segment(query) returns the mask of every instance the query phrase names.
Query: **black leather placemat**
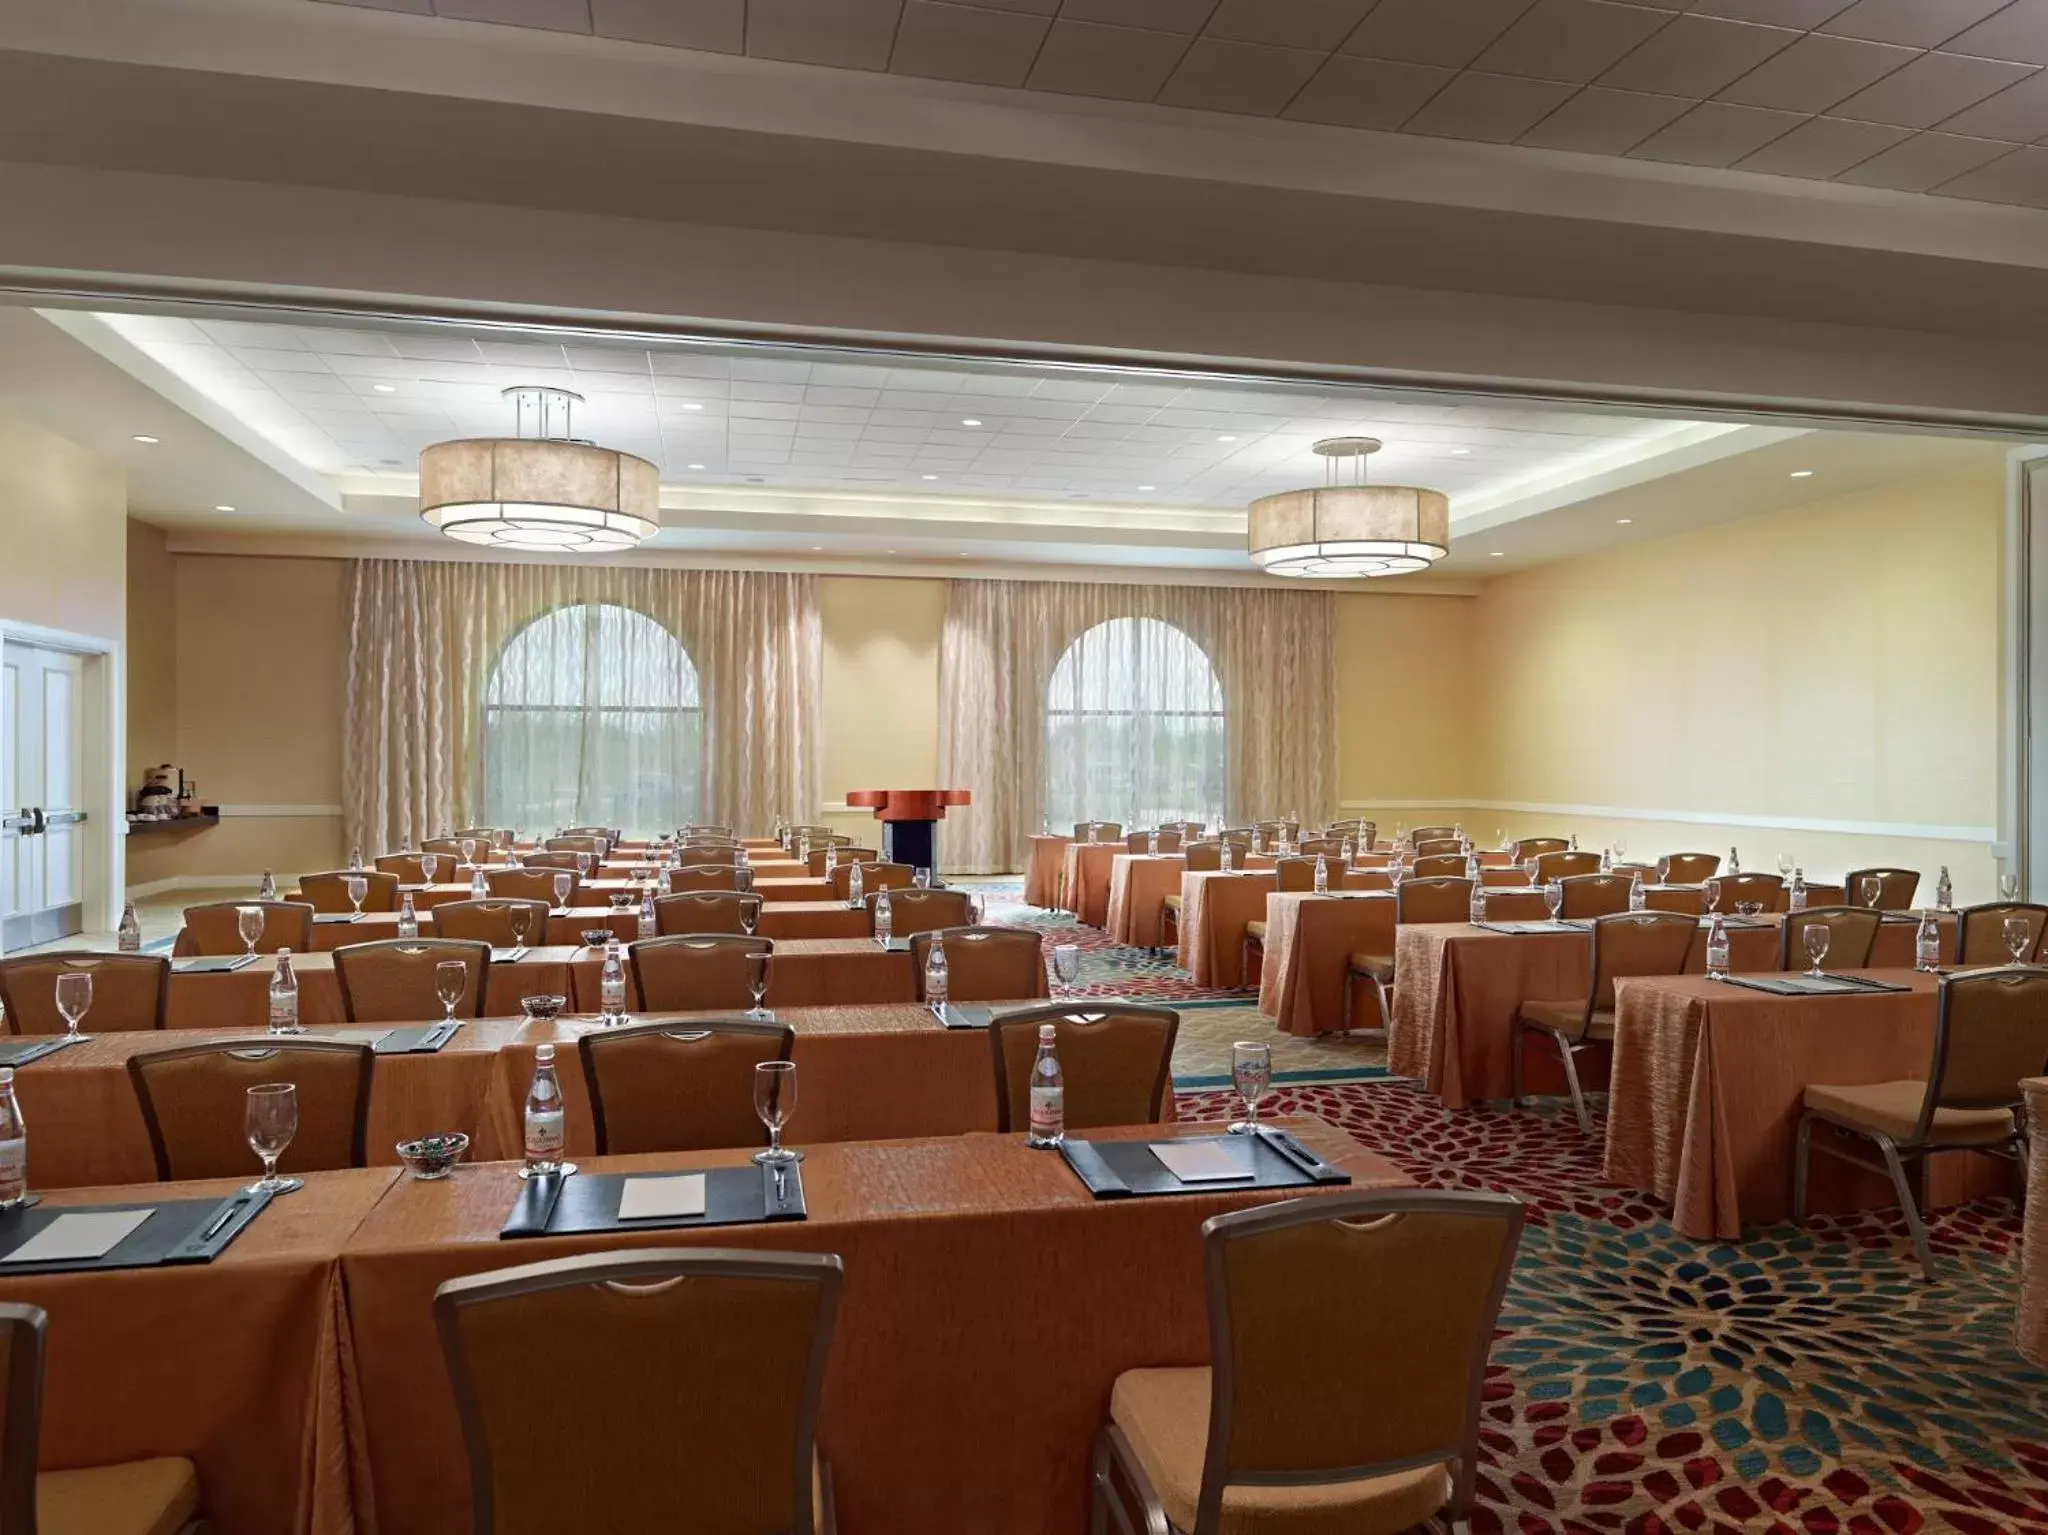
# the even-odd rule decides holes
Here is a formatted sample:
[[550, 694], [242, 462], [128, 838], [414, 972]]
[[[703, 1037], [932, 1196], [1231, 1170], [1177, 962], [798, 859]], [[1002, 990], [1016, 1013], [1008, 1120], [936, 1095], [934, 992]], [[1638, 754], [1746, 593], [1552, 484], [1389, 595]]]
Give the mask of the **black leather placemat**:
[[1825, 973], [1818, 977], [1806, 975], [1769, 976], [1741, 975], [1725, 977], [1726, 983], [1775, 995], [1797, 997], [1864, 995], [1876, 993], [1900, 993], [1912, 991], [1910, 986], [1879, 981], [1872, 978], [1834, 973]]
[[62, 1215], [148, 1209], [154, 1213], [99, 1259], [0, 1264], [0, 1281], [19, 1275], [111, 1270], [208, 1263], [226, 1249], [268, 1204], [273, 1195], [240, 1191], [223, 1199], [129, 1202], [56, 1208], [46, 1204], [0, 1212], [0, 1257], [13, 1252]]
[[892, 936], [886, 940], [878, 938], [874, 940], [878, 946], [888, 952], [908, 952], [910, 948], [910, 940], [906, 937]]
[[991, 1004], [962, 1004], [946, 1003], [943, 1010], [932, 1008], [938, 1021], [947, 1029], [987, 1029], [995, 1019], [1016, 1012], [1025, 1012], [1044, 1004], [1028, 1003], [1010, 1007], [998, 1007]]
[[312, 919], [315, 924], [329, 925], [336, 924], [352, 924], [361, 920], [361, 915], [350, 911], [349, 913], [338, 913], [316, 914]]
[[[1257, 1136], [1186, 1137], [1159, 1141], [1095, 1141], [1068, 1138], [1059, 1145], [1060, 1155], [1096, 1198], [1107, 1199], [1314, 1185], [1343, 1185], [1352, 1182], [1349, 1174], [1319, 1158], [1284, 1130], [1265, 1129]], [[1183, 1183], [1152, 1153], [1155, 1145], [1200, 1144], [1205, 1140], [1219, 1141], [1250, 1154], [1249, 1177]]]
[[238, 971], [251, 965], [261, 956], [239, 955], [235, 956], [197, 956], [174, 958], [172, 962], [172, 970], [177, 974], [210, 973], [228, 973]]
[[[799, 1163], [784, 1163], [780, 1169], [749, 1163], [745, 1166], [708, 1169], [681, 1168], [635, 1174], [593, 1174], [555, 1175], [526, 1179], [500, 1235], [501, 1239], [654, 1229], [710, 1227], [808, 1218]], [[705, 1177], [705, 1214], [621, 1222], [616, 1216], [628, 1177], [663, 1177], [699, 1172]]]
[[1485, 921], [1475, 922], [1469, 925], [1488, 931], [1517, 936], [1564, 933], [1583, 933], [1587, 929], [1573, 922], [1545, 920], [1522, 921]]
[[0, 1042], [0, 1065], [19, 1067], [53, 1054], [76, 1042], [72, 1035], [59, 1035], [21, 1038]]

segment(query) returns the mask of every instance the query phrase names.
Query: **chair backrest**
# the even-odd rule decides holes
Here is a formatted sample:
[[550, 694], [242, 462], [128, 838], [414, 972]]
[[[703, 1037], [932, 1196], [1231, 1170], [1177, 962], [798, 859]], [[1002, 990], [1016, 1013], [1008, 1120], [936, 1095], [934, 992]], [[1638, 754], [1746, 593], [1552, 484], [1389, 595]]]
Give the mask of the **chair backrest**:
[[[832, 851], [832, 860], [835, 867], [856, 862], [873, 863], [880, 859], [877, 850], [861, 847], [835, 845]], [[824, 849], [815, 849], [809, 856], [806, 869], [814, 877], [824, 877], [827, 855]]]
[[658, 897], [655, 903], [657, 932], [662, 935], [703, 934], [750, 935], [758, 925], [763, 903], [761, 896], [730, 891], [695, 891]]
[[41, 1392], [45, 1352], [46, 1312], [30, 1303], [0, 1303], [0, 1390], [4, 1390], [0, 1420], [0, 1530], [33, 1534], [37, 1528], [37, 1473]]
[[680, 829], [683, 841], [689, 842], [721, 840], [726, 841], [735, 840], [732, 827], [702, 823], [692, 823]]
[[981, 1002], [1031, 999], [1045, 994], [1045, 972], [1040, 933], [1032, 929], [990, 926], [961, 926], [919, 932], [910, 937], [910, 952], [920, 1002], [925, 1000], [924, 974], [933, 933], [942, 933], [947, 961], [949, 1001]]
[[1074, 827], [1072, 840], [1079, 842], [1122, 840], [1125, 830], [1120, 822], [1093, 822], [1077, 822]]
[[1416, 879], [1404, 879], [1397, 887], [1397, 923], [1447, 923], [1468, 921], [1470, 915], [1471, 881], [1461, 877], [1432, 877]]
[[[423, 839], [421, 845], [422, 852], [430, 852], [460, 862], [463, 852], [460, 839], [449, 837]], [[441, 872], [447, 872], [445, 868]]]
[[160, 954], [61, 952], [27, 955], [0, 961], [0, 1005], [4, 1005], [8, 1030], [19, 1035], [49, 1035], [67, 1032], [55, 1001], [56, 979], [65, 972], [82, 971], [91, 975], [93, 983], [90, 1011], [80, 1028], [90, 1033], [163, 1029], [170, 976], [170, 961]]
[[1180, 851], [1182, 836], [1180, 829], [1162, 829], [1155, 831], [1135, 831], [1127, 833], [1125, 838], [1127, 851], [1137, 854], [1148, 853], [1151, 849], [1151, 839], [1156, 836], [1160, 853], [1172, 853]]
[[737, 868], [730, 866], [683, 866], [667, 870], [665, 876], [666, 888], [672, 893], [718, 891], [735, 892], [738, 888]]
[[1559, 915], [1568, 918], [1588, 918], [1628, 911], [1631, 883], [1629, 876], [1597, 872], [1567, 876], [1561, 879], [1562, 900]]
[[1449, 854], [1463, 856], [1463, 848], [1461, 842], [1456, 837], [1434, 837], [1414, 840], [1412, 850], [1416, 857], [1436, 856]]
[[1705, 882], [1706, 893], [1717, 909], [1724, 914], [1733, 913], [1739, 902], [1756, 901], [1767, 912], [1775, 909], [1783, 888], [1783, 879], [1774, 873], [1745, 873], [1738, 875], [1719, 875]]
[[1409, 834], [1411, 846], [1420, 841], [1443, 840], [1455, 840], [1457, 833], [1456, 825], [1429, 825], [1413, 828]]
[[1298, 845], [1298, 851], [1301, 855], [1311, 857], [1322, 855], [1332, 859], [1341, 858], [1343, 851], [1343, 837], [1323, 836], [1303, 839]]
[[1466, 858], [1458, 853], [1430, 855], [1416, 858], [1410, 867], [1410, 877], [1421, 878], [1462, 877], [1467, 867]]
[[184, 911], [184, 928], [174, 947], [177, 954], [228, 955], [244, 953], [246, 946], [240, 934], [240, 911], [246, 907], [258, 907], [263, 913], [263, 927], [256, 944], [257, 952], [270, 954], [287, 947], [297, 954], [312, 951], [314, 907], [304, 902], [247, 900], [211, 902], [188, 907]]
[[1191, 871], [1215, 871], [1220, 869], [1221, 863], [1222, 843], [1200, 841], [1184, 843], [1182, 850], [1184, 869]]
[[1535, 879], [1538, 884], [1558, 879], [1601, 872], [1599, 854], [1588, 851], [1563, 850], [1541, 854], [1536, 857]]
[[[864, 863], [862, 873], [864, 893], [870, 894], [884, 888], [893, 890], [911, 888], [916, 872], [910, 865], [876, 860]], [[828, 879], [834, 896], [843, 902], [849, 898], [852, 865], [836, 867]]]
[[[972, 919], [970, 896], [964, 890], [946, 888], [932, 889], [903, 888], [891, 890], [891, 934], [901, 939], [917, 933], [968, 925]], [[873, 927], [873, 913], [879, 891], [866, 896], [871, 932]]]
[[[1213, 1217], [1203, 1227], [1213, 1370], [1207, 1446], [1192, 1535], [1220, 1535], [1225, 1489], [1234, 1483], [1328, 1484], [1441, 1462], [1453, 1465], [1450, 1516], [1461, 1523], [1473, 1502], [1483, 1377], [1525, 1215], [1520, 1201], [1500, 1193], [1388, 1190], [1319, 1195]], [[1373, 1295], [1374, 1305], [1346, 1307], [1334, 1318], [1301, 1301], [1304, 1295]]]
[[565, 837], [584, 837], [600, 839], [608, 845], [616, 844], [622, 836], [622, 830], [618, 828], [595, 826], [571, 826], [563, 829], [559, 835]]
[[391, 912], [399, 909], [399, 876], [385, 871], [371, 869], [360, 871], [333, 871], [302, 875], [298, 884], [301, 898], [323, 914], [346, 913], [355, 909], [347, 894], [347, 881], [353, 877], [365, 880], [365, 893], [361, 908], [364, 912]]
[[457, 840], [472, 839], [481, 842], [495, 843], [501, 829], [489, 826], [472, 826], [457, 829], [453, 834]]
[[[417, 852], [404, 852], [379, 855], [373, 859], [373, 866], [376, 871], [394, 874], [403, 885], [415, 885], [427, 883], [421, 861], [427, 850]], [[446, 863], [437, 863], [437, 874], [446, 870]]]
[[1065, 1128], [1069, 1131], [1160, 1122], [1179, 1017], [1173, 1009], [1117, 1003], [1062, 1003], [1002, 1014], [989, 1027], [993, 1055], [999, 1132], [1010, 1132], [1028, 1125], [1030, 1076], [1041, 1024], [1052, 1023], [1063, 1076]]
[[525, 911], [527, 924], [523, 941], [530, 945], [545, 945], [548, 939], [549, 905], [543, 901], [492, 897], [445, 903], [435, 907], [431, 913], [434, 933], [439, 938], [481, 941], [494, 947], [512, 946], [522, 941], [515, 931], [514, 922], [515, 912]]
[[767, 938], [725, 934], [662, 936], [630, 943], [626, 950], [643, 1009], [650, 1011], [713, 1011], [745, 1009], [751, 1005], [748, 954], [773, 954], [773, 942]]
[[567, 835], [548, 838], [543, 845], [544, 852], [588, 853], [595, 859], [602, 860], [610, 848], [610, 841], [603, 836], [586, 835]]
[[743, 850], [735, 844], [693, 844], [681, 848], [676, 856], [679, 865], [687, 867], [723, 867], [736, 865], [744, 860]]
[[366, 1166], [367, 1127], [374, 1057], [369, 1045], [331, 1040], [295, 1039], [257, 1044], [214, 1041], [139, 1052], [126, 1063], [151, 1143], [159, 1181], [176, 1181], [236, 1177], [256, 1170], [246, 1133], [247, 1094], [253, 1086], [288, 1082], [296, 1088], [298, 1128], [280, 1161], [280, 1170], [292, 1173]]
[[1549, 853], [1569, 850], [1569, 839], [1551, 837], [1521, 838], [1512, 844], [1512, 861], [1517, 865]]
[[526, 854], [523, 859], [525, 866], [531, 869], [542, 869], [580, 873], [579, 854], [572, 852], [540, 852]]
[[[553, 869], [517, 868], [495, 868], [486, 871], [486, 883], [491, 895], [498, 898], [530, 900], [553, 905], [555, 881], [564, 871]], [[571, 872], [569, 898], [564, 904], [575, 906], [582, 881]]]
[[1717, 854], [1694, 852], [1681, 852], [1661, 856], [1657, 864], [1660, 880], [1665, 883], [1682, 884], [1702, 883], [1717, 873], [1721, 860]]
[[1879, 910], [1910, 910], [1920, 877], [1919, 871], [1899, 868], [1874, 867], [1854, 870], [1845, 875], [1843, 883], [1845, 904], [1860, 906], [1869, 905], [1860, 891], [1864, 879], [1874, 877], [1879, 881], [1880, 891], [1875, 904]]
[[[2048, 904], [2003, 902], [1967, 907], [1957, 913], [1957, 944], [1956, 961], [1957, 965], [1993, 963], [1998, 964], [2031, 962], [2039, 951], [2044, 931], [2048, 931]], [[2030, 936], [2028, 947], [2015, 959], [2005, 941], [2005, 924], [2008, 919], [2019, 919], [2028, 922]]]
[[1933, 1062], [1915, 1140], [1925, 1140], [1937, 1109], [2018, 1108], [2022, 1101], [2021, 1080], [2040, 1076], [2048, 1065], [2048, 969], [2030, 966], [2011, 966], [1941, 977]]
[[1614, 982], [1621, 977], [1683, 974], [1690, 948], [1698, 929], [1698, 919], [1690, 914], [1661, 911], [1623, 912], [1594, 918], [1591, 927], [1591, 983], [1586, 1014], [1614, 1009]]
[[754, 1066], [763, 1061], [791, 1059], [795, 1031], [787, 1025], [741, 1019], [710, 1019], [701, 1021], [645, 1023], [584, 1033], [578, 1046], [590, 1100], [597, 1154], [690, 1151], [766, 1144], [766, 1131], [754, 1109]]
[[480, 1018], [487, 989], [491, 946], [483, 942], [438, 937], [393, 939], [342, 946], [334, 951], [333, 963], [345, 1017], [353, 1023], [426, 1022], [445, 1016], [438, 992], [437, 965], [446, 960], [462, 961], [467, 972], [465, 990], [455, 1009], [457, 1017]]
[[1315, 859], [1296, 856], [1278, 858], [1273, 865], [1277, 879], [1276, 889], [1285, 892], [1311, 891], [1314, 887], [1314, 875]]
[[1804, 969], [1809, 962], [1803, 931], [1810, 926], [1825, 926], [1830, 936], [1823, 963], [1838, 969], [1859, 969], [1866, 966], [1882, 919], [1877, 909], [1829, 905], [1786, 914], [1782, 924], [1778, 961], [1780, 970]]
[[[475, 1535], [537, 1535], [564, 1530], [773, 1531], [817, 1535], [823, 1513], [814, 1507], [815, 1427], [842, 1279], [837, 1256], [654, 1248], [634, 1253], [600, 1252], [451, 1280], [434, 1296], [435, 1319], [467, 1444]], [[534, 1453], [534, 1340], [548, 1340], [549, 1453]]]

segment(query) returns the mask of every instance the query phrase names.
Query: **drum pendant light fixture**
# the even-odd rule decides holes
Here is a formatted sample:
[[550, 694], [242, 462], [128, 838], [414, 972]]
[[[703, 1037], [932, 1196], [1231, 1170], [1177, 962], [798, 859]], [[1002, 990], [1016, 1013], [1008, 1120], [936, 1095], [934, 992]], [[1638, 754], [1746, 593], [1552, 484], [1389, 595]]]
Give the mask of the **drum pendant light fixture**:
[[1365, 578], [1421, 572], [1448, 554], [1449, 502], [1443, 492], [1415, 487], [1366, 484], [1366, 460], [1383, 446], [1378, 439], [1344, 436], [1315, 442], [1312, 450], [1327, 461], [1324, 487], [1284, 492], [1255, 500], [1248, 509], [1248, 548], [1251, 559], [1268, 574], [1302, 578]]
[[419, 456], [420, 514], [428, 524], [461, 541], [500, 549], [582, 553], [614, 552], [633, 548], [659, 530], [659, 470], [647, 460], [574, 438], [570, 413], [583, 397], [564, 389], [519, 385], [502, 391], [514, 409], [514, 437], [466, 439], [430, 445]]

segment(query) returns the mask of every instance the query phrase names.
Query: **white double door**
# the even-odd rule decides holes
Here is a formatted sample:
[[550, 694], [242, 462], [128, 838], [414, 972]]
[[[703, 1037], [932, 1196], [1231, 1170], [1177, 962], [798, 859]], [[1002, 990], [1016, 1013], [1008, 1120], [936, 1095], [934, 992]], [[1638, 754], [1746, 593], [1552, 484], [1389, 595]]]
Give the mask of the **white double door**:
[[83, 882], [86, 821], [84, 783], [86, 758], [85, 659], [78, 655], [10, 641], [0, 647], [0, 833], [0, 890], [5, 896], [5, 913], [0, 918], [0, 950], [12, 950], [74, 934], [83, 928]]

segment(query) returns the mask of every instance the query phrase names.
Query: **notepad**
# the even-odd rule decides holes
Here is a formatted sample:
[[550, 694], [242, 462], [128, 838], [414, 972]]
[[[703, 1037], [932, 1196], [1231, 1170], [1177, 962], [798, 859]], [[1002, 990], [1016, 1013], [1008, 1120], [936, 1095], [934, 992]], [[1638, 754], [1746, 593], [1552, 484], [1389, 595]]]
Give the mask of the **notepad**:
[[151, 1208], [62, 1214], [41, 1229], [36, 1235], [0, 1259], [0, 1264], [101, 1259], [156, 1212]]
[[356, 1028], [352, 1029], [320, 1029], [317, 1037], [350, 1043], [366, 1045], [374, 1048], [394, 1031], [388, 1029]]
[[1255, 1176], [1247, 1155], [1240, 1155], [1237, 1149], [1215, 1141], [1178, 1144], [1156, 1144], [1151, 1149], [1160, 1162], [1179, 1180], [1186, 1183], [1242, 1180], [1249, 1181]]
[[628, 1178], [623, 1185], [618, 1214], [619, 1221], [702, 1216], [706, 1209], [705, 1176], [699, 1173], [673, 1176]]

